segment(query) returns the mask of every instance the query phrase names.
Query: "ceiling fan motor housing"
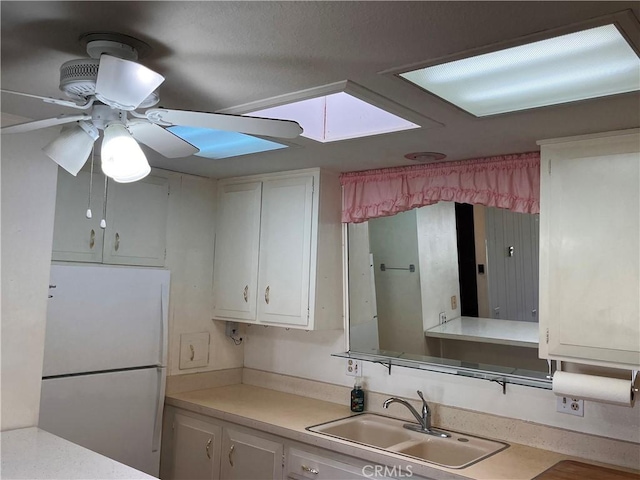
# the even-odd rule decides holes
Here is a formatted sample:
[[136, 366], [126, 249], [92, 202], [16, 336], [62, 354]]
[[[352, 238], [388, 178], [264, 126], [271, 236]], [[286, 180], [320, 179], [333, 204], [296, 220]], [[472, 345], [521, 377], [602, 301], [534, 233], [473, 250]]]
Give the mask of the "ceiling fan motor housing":
[[75, 59], [64, 63], [60, 68], [60, 81], [59, 88], [68, 96], [76, 99], [79, 97], [85, 99], [94, 94], [100, 61], [99, 59], [87, 58], [85, 59]]
[[[100, 59], [87, 58], [76, 59], [65, 62], [60, 68], [60, 78], [59, 89], [72, 99], [84, 101], [95, 94], [96, 85], [100, 63]], [[149, 95], [137, 108], [148, 108], [158, 103], [160, 98], [157, 90]]]

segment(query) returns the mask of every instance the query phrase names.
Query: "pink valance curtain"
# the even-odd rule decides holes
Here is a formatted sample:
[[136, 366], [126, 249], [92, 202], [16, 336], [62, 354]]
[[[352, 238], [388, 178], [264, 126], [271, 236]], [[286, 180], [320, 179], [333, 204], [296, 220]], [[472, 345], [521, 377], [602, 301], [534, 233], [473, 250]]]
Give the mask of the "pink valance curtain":
[[451, 201], [503, 208], [522, 213], [538, 213], [540, 189], [540, 152], [524, 153], [449, 162], [343, 173], [340, 178], [343, 189], [342, 223], [360, 223], [372, 218], [388, 216], [415, 208], [443, 201]]

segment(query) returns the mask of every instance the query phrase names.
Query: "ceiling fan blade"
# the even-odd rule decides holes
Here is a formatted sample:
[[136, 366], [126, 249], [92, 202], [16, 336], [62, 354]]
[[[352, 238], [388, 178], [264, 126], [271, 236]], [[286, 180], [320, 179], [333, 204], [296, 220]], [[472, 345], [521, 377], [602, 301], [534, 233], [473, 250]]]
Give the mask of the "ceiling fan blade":
[[161, 109], [148, 109], [145, 113], [149, 120], [155, 123], [194, 127], [205, 128], [264, 136], [284, 138], [295, 138], [301, 134], [303, 130], [296, 121], [268, 119], [264, 118], [190, 111]]
[[164, 80], [163, 76], [138, 63], [104, 54], [100, 58], [98, 73], [95, 90], [95, 95], [97, 99], [115, 108], [126, 110], [135, 110]]
[[130, 122], [128, 127], [135, 139], [168, 158], [181, 158], [191, 156], [200, 150], [167, 130], [155, 124], [143, 121], [141, 122]]
[[47, 119], [22, 123], [1, 128], [0, 133], [4, 134], [15, 133], [23, 133], [39, 129], [47, 128], [53, 126], [84, 120], [90, 120], [92, 116], [85, 114], [67, 115], [61, 114], [61, 115]]
[[63, 106], [68, 107], [80, 109], [88, 109], [93, 104], [93, 100], [89, 101], [84, 104], [78, 104], [74, 102], [66, 100], [47, 97], [4, 89], [0, 89], [0, 92], [43, 100], [44, 102]]

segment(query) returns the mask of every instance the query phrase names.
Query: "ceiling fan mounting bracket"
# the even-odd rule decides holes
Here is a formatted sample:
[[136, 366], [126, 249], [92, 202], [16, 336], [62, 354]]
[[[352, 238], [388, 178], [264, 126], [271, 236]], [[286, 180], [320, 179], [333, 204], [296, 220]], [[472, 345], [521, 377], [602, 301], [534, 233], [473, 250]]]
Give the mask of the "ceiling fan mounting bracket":
[[107, 32], [86, 33], [80, 37], [80, 44], [85, 47], [88, 55], [92, 58], [99, 59], [102, 54], [106, 54], [127, 60], [136, 61], [150, 53], [151, 48], [148, 44], [136, 38], [123, 34]]

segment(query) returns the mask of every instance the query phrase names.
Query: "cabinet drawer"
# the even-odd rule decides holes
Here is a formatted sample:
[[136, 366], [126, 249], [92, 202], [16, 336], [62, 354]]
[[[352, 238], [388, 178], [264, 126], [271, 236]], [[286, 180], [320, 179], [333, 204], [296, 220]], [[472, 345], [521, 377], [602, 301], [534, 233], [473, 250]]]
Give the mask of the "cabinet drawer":
[[384, 471], [384, 467], [380, 467], [372, 464], [365, 464], [362, 466], [351, 465], [295, 449], [290, 449], [288, 457], [287, 478], [297, 480], [304, 479], [327, 480], [358, 479], [390, 479], [379, 474]]

